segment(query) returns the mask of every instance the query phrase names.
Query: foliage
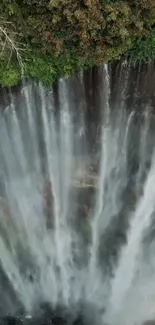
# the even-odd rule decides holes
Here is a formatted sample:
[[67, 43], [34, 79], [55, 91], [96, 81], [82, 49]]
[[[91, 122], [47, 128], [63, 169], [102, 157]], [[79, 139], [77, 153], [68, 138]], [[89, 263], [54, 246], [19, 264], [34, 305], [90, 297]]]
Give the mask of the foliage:
[[155, 31], [154, 29], [150, 29], [149, 34], [145, 37], [137, 38], [134, 44], [129, 53], [130, 56], [133, 61], [147, 62], [152, 60], [155, 59]]
[[[110, 60], [118, 59], [127, 52], [135, 59], [142, 59], [146, 60], [154, 58], [154, 31], [150, 28], [155, 22], [155, 1], [153, 0], [91, 0], [1, 0], [0, 9], [0, 24], [0, 46], [1, 50], [0, 63], [0, 83], [9, 85], [17, 82], [20, 78], [20, 74], [34, 77], [43, 81], [46, 85], [51, 83], [60, 75], [64, 74], [68, 76], [74, 71], [95, 65], [99, 65]], [[13, 75], [7, 78], [10, 72]], [[4, 72], [6, 69], [6, 77]]]
[[20, 80], [21, 76], [21, 72], [20, 67], [17, 61], [12, 60], [8, 66], [8, 62], [4, 58], [0, 60], [0, 84], [4, 85], [9, 87], [10, 86], [18, 84]]

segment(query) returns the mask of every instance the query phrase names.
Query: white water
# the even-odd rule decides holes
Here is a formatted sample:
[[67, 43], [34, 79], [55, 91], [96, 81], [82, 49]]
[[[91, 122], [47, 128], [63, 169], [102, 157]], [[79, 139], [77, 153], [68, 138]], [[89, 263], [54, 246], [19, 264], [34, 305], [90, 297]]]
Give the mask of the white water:
[[131, 224], [129, 227], [127, 239], [127, 245], [122, 250], [120, 257], [119, 264], [114, 275], [114, 278], [112, 282], [112, 290], [110, 300], [110, 306], [109, 306], [111, 315], [114, 311], [114, 319], [117, 319], [117, 314], [122, 307], [127, 294], [132, 284], [133, 279], [136, 273], [138, 262], [138, 254], [140, 254], [142, 237], [144, 232], [149, 226], [151, 222], [151, 218], [155, 208], [155, 156], [152, 159], [152, 165], [145, 184], [144, 187], [144, 193], [140, 200], [132, 217]]
[[[87, 90], [84, 84], [84, 77], [81, 72], [77, 77], [76, 83], [80, 88], [81, 98], [76, 97], [76, 89], [72, 89], [70, 81], [61, 78], [58, 84], [58, 103], [54, 89], [45, 89], [41, 84], [29, 83], [24, 82], [21, 92], [15, 95], [10, 91], [9, 97], [10, 103], [1, 114], [0, 125], [0, 180], [4, 186], [0, 206], [0, 261], [1, 267], [9, 280], [17, 298], [18, 302], [11, 301], [11, 307], [5, 306], [4, 311], [9, 308], [16, 313], [19, 301], [27, 313], [33, 314], [42, 302], [48, 302], [53, 308], [60, 304], [64, 306], [69, 310], [76, 306], [90, 306], [99, 317], [101, 323], [133, 325], [139, 324], [155, 317], [152, 304], [154, 288], [152, 284], [154, 280], [155, 262], [153, 255], [154, 241], [148, 250], [151, 263], [148, 266], [143, 255], [143, 237], [149, 230], [155, 210], [155, 168], [154, 147], [148, 150], [150, 123], [148, 116], [148, 105], [145, 110], [146, 117], [142, 120], [138, 133], [134, 133], [136, 128], [135, 120], [136, 114], [135, 108], [127, 110], [128, 85], [131, 66], [125, 65], [122, 69], [118, 84], [120, 92], [117, 96], [116, 103], [118, 114], [111, 106], [111, 76], [107, 65], [100, 72], [101, 77], [100, 90], [100, 107], [102, 107], [97, 123], [101, 130], [98, 149], [94, 152], [87, 148], [88, 140], [86, 124], [87, 120]], [[134, 176], [134, 184], [130, 186], [129, 159], [135, 135], [140, 137], [138, 148], [138, 168]], [[78, 207], [78, 203], [85, 209], [87, 198], [91, 207], [87, 212], [87, 217], [81, 217]], [[119, 241], [119, 227], [124, 235], [124, 240]], [[95, 172], [89, 171], [92, 164], [98, 165]], [[112, 232], [114, 236], [108, 241], [103, 240]], [[146, 167], [146, 162], [150, 158], [151, 167]], [[4, 294], [7, 298], [9, 294], [10, 287]], [[129, 203], [131, 192], [134, 199]], [[97, 141], [95, 137], [95, 145], [97, 149]], [[129, 317], [132, 309], [133, 315]]]

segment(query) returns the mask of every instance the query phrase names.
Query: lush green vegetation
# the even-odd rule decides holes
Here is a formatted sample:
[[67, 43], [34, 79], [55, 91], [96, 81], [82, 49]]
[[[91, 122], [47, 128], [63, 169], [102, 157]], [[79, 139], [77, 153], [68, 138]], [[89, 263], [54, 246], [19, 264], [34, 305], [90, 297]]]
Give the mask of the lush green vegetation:
[[123, 55], [129, 55], [134, 60], [148, 61], [155, 58], [155, 31], [153, 27], [155, 22], [155, 0], [149, 0], [59, 0], [1, 0], [0, 9], [0, 83], [8, 86], [18, 83], [22, 75], [31, 76], [43, 81], [47, 85], [51, 83], [59, 76], [64, 74], [68, 76], [74, 71], [96, 65], [99, 65], [112, 60], [118, 59]]

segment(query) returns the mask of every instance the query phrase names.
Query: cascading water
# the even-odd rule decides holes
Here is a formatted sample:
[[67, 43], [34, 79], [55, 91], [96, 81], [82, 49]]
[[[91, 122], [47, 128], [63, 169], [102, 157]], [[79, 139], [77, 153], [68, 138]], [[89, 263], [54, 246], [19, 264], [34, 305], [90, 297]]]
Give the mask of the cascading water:
[[[21, 313], [34, 315], [39, 314], [43, 305], [50, 305], [51, 315], [59, 306], [70, 315], [73, 324], [79, 315], [83, 322], [102, 324], [138, 325], [155, 318], [155, 275], [155, 262], [153, 251], [155, 244], [152, 229], [154, 225], [155, 205], [155, 153], [154, 149], [155, 131], [155, 121], [153, 111], [153, 99], [147, 97], [141, 83], [143, 68], [134, 69], [126, 62], [116, 67], [108, 66], [86, 73], [81, 72], [70, 79], [60, 79], [58, 83], [48, 89], [33, 81], [23, 81], [22, 86], [15, 89], [2, 91], [4, 97], [1, 103], [0, 128], [0, 285], [1, 294], [0, 311], [1, 316], [8, 314], [17, 315]], [[145, 78], [151, 77], [146, 74]], [[135, 88], [133, 93], [133, 83]]]

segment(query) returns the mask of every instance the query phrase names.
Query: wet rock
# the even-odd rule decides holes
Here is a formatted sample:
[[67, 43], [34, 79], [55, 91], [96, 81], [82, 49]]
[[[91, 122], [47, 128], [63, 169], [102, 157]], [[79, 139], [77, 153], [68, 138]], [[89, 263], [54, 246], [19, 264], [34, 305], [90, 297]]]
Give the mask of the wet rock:
[[46, 180], [44, 184], [43, 197], [43, 206], [44, 214], [46, 218], [46, 222], [47, 228], [53, 228], [54, 224], [54, 212], [53, 214], [54, 206], [54, 199], [52, 191], [52, 187], [50, 181], [48, 181]]
[[155, 320], [149, 320], [145, 322], [144, 325], [155, 325]]
[[2, 318], [0, 322], [0, 325], [21, 325], [23, 324], [23, 320], [17, 317], [13, 316], [6, 316]]

